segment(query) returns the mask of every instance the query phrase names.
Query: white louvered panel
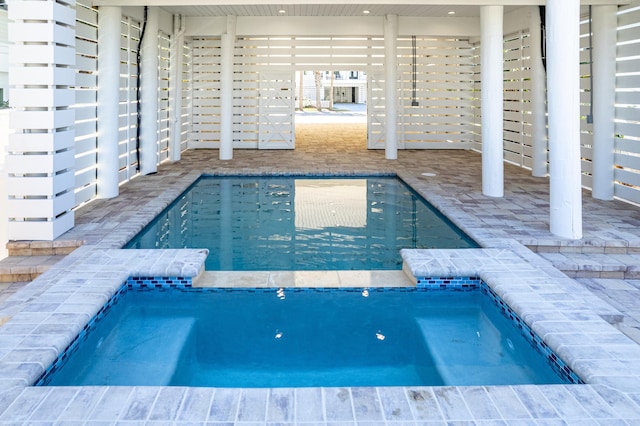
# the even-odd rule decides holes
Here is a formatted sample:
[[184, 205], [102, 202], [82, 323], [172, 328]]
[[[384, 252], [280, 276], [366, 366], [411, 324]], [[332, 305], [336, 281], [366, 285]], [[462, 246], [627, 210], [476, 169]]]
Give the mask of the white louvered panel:
[[584, 176], [588, 177], [590, 179], [592, 175], [593, 169], [593, 165], [592, 161], [584, 158], [582, 158], [581, 161], [581, 165]]
[[618, 153], [618, 151], [615, 155], [616, 162], [616, 166], [629, 171], [637, 171], [638, 169], [637, 158], [632, 157], [627, 151], [626, 153], [622, 152]]
[[76, 124], [75, 129], [75, 205], [77, 206], [89, 201], [97, 195], [97, 160], [96, 156], [97, 144], [97, 18], [97, 10], [93, 9], [89, 0], [78, 0], [76, 4], [76, 68], [75, 89], [76, 103], [74, 107]]
[[531, 167], [530, 150], [526, 149], [524, 142], [526, 138], [525, 129], [529, 123], [530, 117], [525, 112], [528, 107], [527, 92], [530, 86], [528, 80], [531, 76], [528, 44], [530, 36], [526, 30], [504, 36], [504, 64], [503, 85], [504, 89], [503, 98], [503, 122], [504, 154], [505, 160], [521, 167]]
[[169, 78], [170, 70], [170, 47], [171, 41], [169, 35], [162, 32], [158, 33], [159, 55], [159, 63], [158, 106], [158, 162], [161, 163], [168, 160], [169, 156], [170, 134], [170, 106], [169, 102], [170, 96], [170, 82]]
[[510, 152], [505, 150], [504, 155], [504, 161], [514, 164], [518, 165], [521, 161], [521, 155], [518, 153]]
[[[472, 129], [468, 122], [473, 119], [473, 91], [474, 87], [473, 48], [467, 40], [432, 39], [416, 37], [415, 78], [413, 74], [414, 58], [411, 38], [403, 38], [398, 41], [399, 60], [398, 70], [401, 80], [401, 97], [403, 101], [399, 109], [405, 149], [423, 149], [431, 147], [436, 148], [443, 148], [442, 143], [446, 143], [446, 148], [469, 148], [469, 142], [473, 141]], [[419, 107], [412, 107], [414, 86]]]
[[433, 97], [426, 99], [420, 101], [420, 105], [424, 108], [421, 108], [425, 110], [424, 113], [430, 113], [438, 109], [450, 110], [452, 108], [458, 108], [464, 110], [466, 114], [472, 114], [472, 110], [475, 106], [473, 99], [439, 98]]
[[192, 76], [193, 72], [192, 51], [192, 41], [185, 41], [183, 48], [182, 65], [182, 89], [180, 107], [180, 150], [181, 152], [188, 149], [189, 137], [191, 131], [192, 119], [192, 108], [193, 94], [192, 85], [193, 81]]
[[385, 82], [383, 73], [379, 71], [368, 73], [367, 96], [367, 116], [367, 145], [369, 149], [384, 149], [385, 135]]
[[[95, 185], [95, 172], [92, 172], [92, 169], [95, 169], [95, 164], [97, 160], [97, 153], [95, 149], [94, 150], [85, 152], [83, 155], [77, 156], [77, 154], [75, 159], [76, 173], [76, 183], [78, 188], [88, 185]], [[82, 183], [79, 177], [81, 174], [84, 175]]]
[[614, 179], [618, 182], [623, 182], [628, 185], [638, 188], [640, 188], [640, 174], [630, 171], [623, 169], [615, 169], [615, 174]]
[[[638, 150], [638, 145], [640, 142], [638, 138], [625, 138], [618, 137], [616, 140], [616, 151], [620, 154], [624, 154], [633, 153]], [[633, 124], [629, 126], [630, 131], [634, 130], [639, 131], [640, 129], [640, 124]]]
[[[95, 154], [97, 145], [96, 146], [97, 140], [97, 135], [87, 135], [86, 137], [77, 139], [75, 141], [75, 146], [76, 152], [84, 152], [86, 156], [86, 154]], [[80, 156], [76, 156], [77, 158]]]
[[[628, 140], [639, 141], [640, 139], [640, 123], [636, 121], [634, 122], [617, 122], [615, 128], [616, 126], [616, 134], [618, 137], [619, 144], [623, 139], [626, 143]], [[636, 154], [634, 155], [640, 155], [638, 146], [635, 146], [634, 148], [628, 151]], [[638, 165], [638, 169], [640, 169], [640, 165]]]
[[138, 66], [136, 58], [141, 29], [139, 22], [132, 19], [123, 17], [121, 24], [121, 62], [120, 67], [121, 81], [119, 113], [119, 125], [118, 150], [120, 154], [119, 161], [120, 168], [119, 177], [120, 184], [126, 182], [136, 175], [137, 160], [136, 151], [137, 108], [136, 89]]
[[522, 132], [522, 123], [519, 121], [505, 121], [504, 124], [504, 131], [508, 132], [511, 134], [515, 133], [519, 136], [516, 138], [513, 134], [511, 140], [521, 140]]
[[[468, 135], [472, 128], [453, 124], [441, 124], [437, 126], [429, 125], [423, 125], [422, 127], [410, 126], [405, 126], [405, 142], [412, 141], [449, 141], [453, 142], [458, 141]], [[449, 148], [456, 148], [453, 146]]]
[[242, 148], [258, 148], [259, 116], [259, 88], [260, 82], [258, 73], [250, 72], [241, 65], [236, 67], [235, 72], [239, 78], [234, 85], [234, 104], [233, 141], [235, 147]]
[[616, 198], [617, 197], [624, 200], [628, 200], [635, 203], [640, 203], [640, 186], [636, 185], [628, 184], [625, 182], [616, 180], [614, 189]]
[[593, 179], [591, 174], [585, 174], [583, 177], [582, 181], [583, 185], [584, 186], [589, 188], [592, 187], [593, 183]]
[[97, 61], [93, 58], [90, 57], [76, 56], [76, 60], [75, 69], [80, 69], [95, 72], [97, 71]]
[[593, 147], [591, 146], [586, 145], [581, 147], [580, 152], [581, 154], [581, 158], [585, 159], [590, 162], [593, 154]]
[[118, 156], [118, 158], [119, 170], [123, 171], [124, 169], [125, 173], [128, 166], [128, 152], [125, 152]]
[[220, 140], [220, 121], [219, 117], [220, 105], [219, 91], [220, 87], [220, 50], [221, 44], [220, 37], [214, 38], [194, 38], [191, 43], [192, 48], [191, 53], [192, 64], [191, 75], [191, 123], [188, 146], [190, 148], [218, 148]]
[[76, 90], [86, 89], [89, 90], [94, 90], [97, 86], [97, 74], [87, 70], [83, 70], [83, 72], [76, 74], [75, 83]]
[[582, 174], [582, 186], [586, 188], [591, 188], [592, 180], [592, 169], [591, 164], [593, 156], [591, 146], [593, 145], [592, 124], [587, 122], [587, 116], [592, 113], [591, 104], [591, 86], [592, 82], [590, 61], [591, 59], [588, 15], [581, 20], [580, 27], [580, 53], [579, 51], [580, 65], [579, 69], [580, 75], [580, 79], [579, 83], [580, 91], [580, 100], [581, 130], [580, 139], [582, 164], [581, 168]]

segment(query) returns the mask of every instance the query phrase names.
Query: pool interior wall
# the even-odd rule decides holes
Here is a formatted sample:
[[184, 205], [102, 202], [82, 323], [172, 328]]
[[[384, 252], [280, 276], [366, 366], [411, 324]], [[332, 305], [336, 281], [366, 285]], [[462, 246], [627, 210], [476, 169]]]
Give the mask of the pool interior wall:
[[[274, 289], [246, 288], [240, 289], [194, 288], [189, 280], [181, 277], [161, 278], [131, 277], [37, 381], [37, 386], [102, 385], [136, 385], [248, 387], [482, 385], [573, 383], [582, 383], [581, 379], [483, 282], [476, 277], [432, 277], [414, 287], [378, 288], [305, 288]], [[239, 316], [238, 321], [244, 322], [260, 311], [267, 322], [277, 317], [279, 326], [287, 330], [283, 340], [273, 340], [262, 324], [252, 320], [241, 328], [247, 332], [255, 327], [259, 356], [251, 349], [235, 348], [238, 340], [232, 336], [234, 325], [225, 324], [219, 313], [215, 313], [216, 319], [195, 327], [200, 317], [220, 303], [220, 298], [211, 299], [206, 294], [243, 297], [241, 304], [253, 312]], [[174, 325], [169, 318], [153, 324], [136, 315], [125, 322], [134, 321], [149, 336], [134, 344], [136, 337], [125, 337], [129, 326], [125, 324], [112, 331], [110, 311], [131, 312], [157, 308], [150, 299], [141, 306], [122, 305], [129, 295], [151, 296], [150, 291], [158, 296], [171, 295], [172, 299], [193, 296], [207, 299], [206, 306], [190, 299], [188, 312], [175, 306], [178, 317]], [[287, 362], [284, 354], [277, 355], [289, 341], [295, 326], [285, 324], [299, 308], [291, 308], [291, 298], [302, 292], [301, 299], [313, 304], [304, 309], [309, 313], [326, 308], [327, 303], [342, 313], [339, 318], [334, 315], [318, 316], [313, 323], [303, 327], [287, 351], [293, 358]], [[396, 299], [404, 295], [413, 298], [402, 303], [408, 310], [421, 293], [421, 303], [429, 303], [429, 309], [415, 305], [417, 318], [405, 318], [401, 309], [381, 305], [377, 315], [365, 307], [378, 302], [386, 295]], [[378, 340], [360, 339], [347, 358], [340, 358], [346, 348], [332, 355], [332, 342], [344, 334], [346, 341], [339, 346], [350, 346], [368, 325], [384, 329]], [[451, 306], [452, 312], [467, 312], [465, 321], [438, 320], [432, 315], [445, 309], [437, 304], [447, 303], [447, 295], [465, 297], [466, 308]], [[313, 359], [295, 369], [295, 359], [306, 359], [307, 346], [322, 343], [327, 336], [331, 336], [325, 344], [315, 350]], [[182, 358], [189, 343], [198, 344], [192, 349], [208, 348], [206, 352], [186, 361]], [[168, 339], [152, 327], [190, 331]], [[208, 353], [239, 352], [229, 361], [210, 359]], [[349, 307], [332, 305], [354, 293], [350, 303], [359, 302]], [[386, 336], [396, 340], [406, 335], [413, 341], [383, 344]], [[264, 295], [277, 295], [278, 301], [270, 309], [263, 312], [264, 302], [276, 299]], [[161, 339], [167, 352], [160, 357], [153, 345]], [[212, 336], [219, 336], [219, 343], [229, 342], [228, 349], [217, 348]], [[205, 334], [192, 341], [186, 339], [198, 328]], [[248, 305], [246, 297], [261, 298], [258, 306]], [[333, 302], [322, 301], [332, 295], [342, 297]], [[398, 322], [404, 324], [405, 330], [393, 332]], [[308, 344], [298, 347], [303, 337], [311, 338]], [[234, 317], [241, 311], [231, 308], [228, 317]], [[199, 364], [204, 369], [196, 373], [190, 370]], [[110, 355], [100, 355], [108, 343]], [[352, 319], [344, 318], [340, 324], [334, 323], [347, 313]], [[148, 318], [161, 319], [159, 311]], [[314, 355], [325, 353], [325, 362]], [[410, 354], [405, 353], [411, 345], [416, 345]], [[478, 357], [477, 350], [490, 352]], [[478, 319], [477, 328], [468, 329]], [[190, 365], [187, 371], [177, 366]], [[455, 325], [456, 329], [438, 329]], [[357, 328], [349, 332], [350, 324]], [[122, 345], [113, 346], [118, 339]]]

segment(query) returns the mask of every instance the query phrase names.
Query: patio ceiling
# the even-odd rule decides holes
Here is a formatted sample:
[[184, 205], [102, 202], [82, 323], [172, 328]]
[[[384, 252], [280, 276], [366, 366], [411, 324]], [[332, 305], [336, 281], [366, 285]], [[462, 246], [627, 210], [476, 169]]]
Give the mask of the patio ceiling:
[[[229, 15], [242, 16], [261, 16], [265, 17], [272, 16], [382, 16], [390, 14], [401, 16], [444, 17], [451, 17], [450, 12], [455, 12], [454, 17], [476, 17], [480, 15], [480, 6], [411, 5], [403, 4], [311, 4], [304, 4], [222, 5], [164, 6], [164, 9], [173, 14], [181, 14], [185, 16], [225, 16]], [[510, 6], [504, 9], [506, 13], [514, 9], [518, 6]]]
[[[523, 6], [544, 5], [546, 0], [476, 0], [404, 0], [397, 2], [386, 0], [347, 1], [343, 0], [316, 0], [312, 2], [306, 2], [299, 0], [280, 0], [276, 2], [269, 0], [255, 0], [251, 1], [233, 0], [212, 1], [207, 0], [94, 0], [93, 4], [97, 6], [133, 6], [148, 5], [160, 6], [171, 14], [179, 14], [189, 17], [220, 16], [254, 16], [258, 17], [281, 16], [382, 16], [390, 14], [401, 16], [428, 17], [438, 18], [443, 17], [479, 17], [481, 5], [505, 4], [505, 14]], [[629, 2], [624, 0], [583, 0], [580, 4], [624, 4]]]

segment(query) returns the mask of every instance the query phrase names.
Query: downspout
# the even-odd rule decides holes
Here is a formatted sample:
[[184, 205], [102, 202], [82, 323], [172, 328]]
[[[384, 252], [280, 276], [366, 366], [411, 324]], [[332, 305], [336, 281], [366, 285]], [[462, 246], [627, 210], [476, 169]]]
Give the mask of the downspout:
[[539, 6], [539, 10], [541, 23], [541, 45], [542, 59], [543, 67], [546, 74], [547, 66], [546, 59], [547, 55], [546, 48], [546, 11], [545, 6]]
[[136, 79], [136, 99], [137, 103], [136, 108], [136, 116], [137, 120], [136, 129], [136, 171], [140, 172], [140, 151], [141, 129], [141, 118], [142, 120], [141, 107], [141, 51], [147, 22], [148, 6], [144, 6], [144, 17], [136, 54], [136, 60], [138, 68]]

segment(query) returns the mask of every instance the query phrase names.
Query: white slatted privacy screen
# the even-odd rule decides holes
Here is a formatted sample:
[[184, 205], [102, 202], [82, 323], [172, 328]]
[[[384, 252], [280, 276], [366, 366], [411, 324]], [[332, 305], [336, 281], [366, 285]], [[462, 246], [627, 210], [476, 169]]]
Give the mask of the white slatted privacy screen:
[[[640, 54], [640, 1], [637, 0], [630, 5], [619, 8], [618, 17], [618, 31], [616, 97], [615, 186], [615, 197], [640, 204]], [[529, 31], [528, 29], [504, 37], [504, 70], [504, 156], [505, 160], [526, 168], [531, 168], [531, 143], [530, 74]], [[593, 133], [593, 125], [586, 120], [591, 111], [591, 80], [589, 28], [588, 16], [584, 16], [581, 22], [580, 76], [582, 185], [590, 190], [592, 183]]]
[[75, 90], [76, 102], [74, 106], [75, 114], [75, 201], [76, 205], [80, 205], [93, 199], [97, 192], [97, 80], [98, 64], [97, 60], [98, 20], [97, 10], [91, 8], [91, 0], [78, 0], [76, 4], [76, 79]]
[[[473, 144], [473, 117], [475, 113], [473, 109], [474, 90], [474, 48], [468, 40], [460, 39], [426, 38], [415, 37], [415, 74], [413, 65], [414, 57], [411, 37], [398, 37], [398, 72], [401, 90], [399, 98], [399, 125], [401, 133], [399, 137], [405, 149], [419, 149], [428, 148], [435, 149], [470, 148]], [[415, 89], [417, 106], [412, 106], [414, 85]]]
[[504, 157], [506, 161], [528, 169], [532, 168], [531, 91], [531, 69], [529, 43], [530, 39], [528, 31], [521, 31], [504, 37], [504, 126], [503, 130], [504, 150]]
[[137, 159], [136, 148], [137, 109], [136, 86], [138, 72], [137, 55], [142, 23], [129, 17], [123, 17], [121, 34], [120, 89], [119, 124], [119, 180], [121, 184], [128, 181], [136, 175]]
[[636, 0], [631, 5], [621, 7], [618, 15], [616, 99], [616, 114], [615, 191], [616, 196], [640, 204], [640, 1]]
[[[409, 149], [436, 148], [474, 148], [479, 131], [479, 49], [467, 39], [416, 37], [414, 46], [412, 36], [403, 34], [398, 37], [398, 80], [399, 147]], [[259, 148], [261, 83], [270, 72], [353, 70], [367, 73], [368, 142], [370, 148], [384, 148], [385, 138], [384, 41], [382, 37], [238, 37], [235, 48], [233, 124], [233, 148]], [[615, 194], [620, 198], [640, 204], [640, 55], [640, 0], [634, 0], [630, 5], [619, 7], [618, 16], [617, 81], [616, 97]], [[218, 148], [220, 135], [220, 37], [195, 37], [186, 39], [183, 53], [180, 142], [181, 148]], [[90, 0], [78, 0], [77, 5], [76, 63], [75, 196], [77, 205], [90, 201], [96, 194], [97, 11], [90, 7]], [[525, 28], [504, 37], [504, 150], [505, 160], [526, 168], [531, 168], [531, 122], [529, 30]], [[123, 16], [121, 36], [121, 75], [119, 141], [120, 169], [119, 181], [123, 183], [135, 176], [136, 88], [137, 67], [136, 52], [140, 34], [140, 22]], [[588, 20], [583, 18], [581, 44], [582, 163], [584, 187], [591, 187], [592, 127], [585, 119], [590, 110], [590, 82]], [[158, 150], [160, 162], [168, 157], [169, 89], [168, 75], [170, 35], [161, 34], [159, 38], [160, 58]], [[288, 82], [295, 88], [296, 81]]]
[[[369, 148], [384, 148], [383, 130], [385, 105], [383, 68], [384, 40], [379, 37], [239, 37], [236, 42], [234, 80], [234, 148], [258, 148], [258, 125], [260, 113], [259, 94], [261, 73], [274, 71], [317, 71], [344, 70], [365, 71], [369, 77], [368, 97]], [[473, 105], [474, 59], [473, 46], [466, 40], [421, 37], [416, 40], [416, 72], [414, 77], [413, 69], [414, 59], [411, 37], [399, 37], [397, 62], [400, 79], [398, 83], [399, 94], [398, 98], [400, 130], [400, 145], [408, 149], [421, 148], [469, 148], [473, 141], [471, 120], [474, 114]], [[193, 39], [193, 120], [189, 148], [217, 148], [219, 145], [220, 37], [200, 37]], [[414, 81], [419, 105], [412, 107]]]
[[592, 188], [593, 181], [592, 177], [593, 170], [592, 166], [593, 150], [593, 125], [587, 121], [587, 116], [591, 114], [591, 65], [590, 48], [589, 25], [589, 16], [582, 17], [580, 25], [580, 103], [581, 125], [581, 135], [580, 139], [581, 149], [581, 156], [582, 185], [587, 188]]
[[182, 92], [180, 97], [181, 101], [180, 110], [180, 148], [181, 152], [188, 149], [189, 135], [191, 131], [192, 117], [193, 94], [192, 73], [192, 46], [190, 42], [185, 42], [183, 49], [182, 66]]
[[169, 128], [170, 124], [170, 110], [171, 106], [169, 101], [170, 81], [169, 77], [170, 73], [170, 36], [161, 31], [158, 36], [159, 46], [159, 59], [158, 112], [158, 161], [161, 163], [169, 158], [169, 148], [170, 144], [169, 140], [170, 132]]
[[214, 38], [194, 38], [191, 44], [191, 57], [192, 63], [190, 84], [191, 88], [192, 122], [188, 145], [190, 149], [219, 147], [220, 133], [220, 121], [219, 117], [220, 101], [219, 91], [220, 87], [220, 52], [221, 42], [220, 37]]

